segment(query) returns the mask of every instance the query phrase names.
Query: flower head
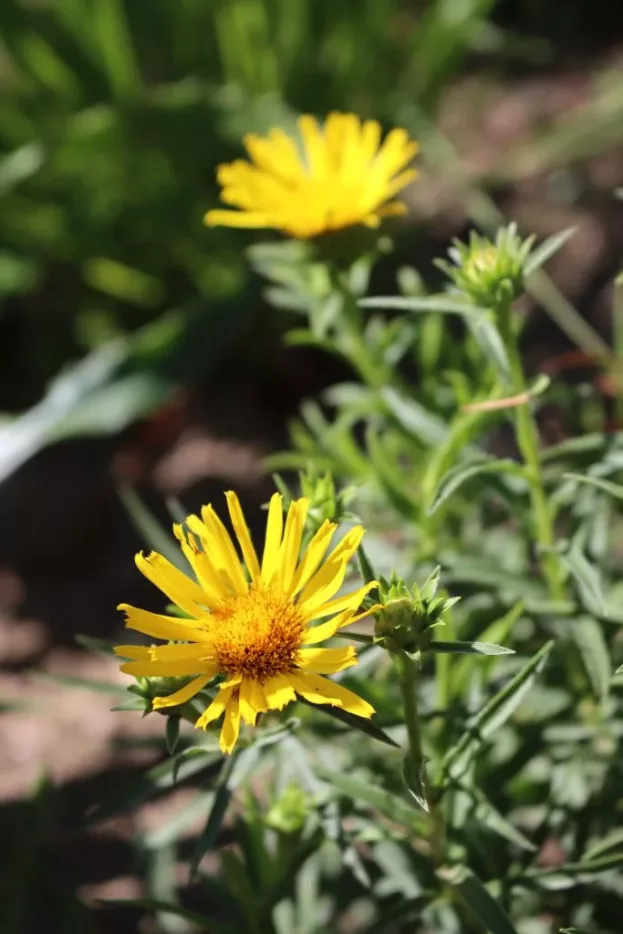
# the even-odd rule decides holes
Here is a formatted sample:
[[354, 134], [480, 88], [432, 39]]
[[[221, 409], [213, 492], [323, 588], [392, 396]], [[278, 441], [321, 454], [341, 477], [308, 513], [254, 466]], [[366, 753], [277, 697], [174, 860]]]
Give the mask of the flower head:
[[363, 122], [354, 114], [331, 113], [321, 128], [313, 116], [300, 116], [298, 124], [303, 143], [303, 152], [299, 150], [295, 141], [281, 129], [273, 129], [265, 138], [249, 133], [243, 138], [251, 161], [240, 160], [218, 166], [217, 177], [222, 189], [220, 200], [240, 210], [214, 210], [206, 213], [206, 224], [253, 228], [275, 228], [295, 238], [304, 239], [359, 224], [376, 227], [384, 216], [406, 213], [404, 203], [390, 200], [417, 176], [417, 171], [406, 167], [419, 149], [404, 129], [393, 129], [381, 145], [381, 127], [374, 119]]
[[506, 298], [513, 300], [521, 294], [523, 287], [524, 269], [534, 241], [533, 236], [523, 241], [518, 235], [515, 223], [499, 230], [495, 242], [472, 231], [468, 244], [455, 240], [453, 246], [448, 252], [451, 262], [440, 260], [436, 263], [449, 277], [457, 288], [468, 295], [477, 304], [488, 306]]
[[374, 711], [368, 703], [345, 688], [323, 677], [357, 663], [354, 647], [320, 648], [316, 646], [369, 611], [355, 615], [360, 603], [374, 582], [352, 592], [335, 597], [345, 578], [347, 566], [362, 540], [363, 529], [359, 526], [350, 530], [325, 558], [337, 525], [326, 520], [311, 540], [299, 561], [303, 531], [310, 502], [304, 498], [291, 502], [284, 526], [281, 494], [274, 494], [270, 503], [263, 556], [259, 561], [236, 494], [227, 492], [227, 504], [243, 562], [226, 528], [210, 505], [202, 509], [202, 518], [191, 516], [173, 529], [196, 580], [184, 574], [158, 553], [135, 556], [138, 569], [182, 610], [187, 618], [164, 616], [123, 604], [127, 626], [152, 637], [169, 640], [170, 644], [153, 646], [117, 645], [115, 653], [130, 660], [121, 666], [122, 671], [137, 677], [190, 677], [190, 681], [170, 695], [153, 698], [155, 710], [186, 703], [217, 676], [223, 676], [214, 699], [195, 724], [202, 729], [224, 714], [220, 743], [222, 751], [231, 752], [237, 740], [241, 721], [254, 725], [259, 713], [284, 707], [298, 696], [312, 703], [333, 705], [368, 719]]

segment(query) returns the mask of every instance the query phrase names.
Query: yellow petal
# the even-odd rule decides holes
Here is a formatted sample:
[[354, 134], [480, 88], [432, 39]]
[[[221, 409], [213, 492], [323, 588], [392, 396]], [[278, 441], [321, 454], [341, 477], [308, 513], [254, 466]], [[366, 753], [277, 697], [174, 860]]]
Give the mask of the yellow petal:
[[336, 592], [342, 585], [346, 571], [346, 564], [350, 560], [357, 550], [363, 537], [364, 531], [361, 526], [355, 526], [346, 534], [331, 553], [322, 567], [309, 581], [301, 594], [299, 602], [304, 611], [312, 615], [315, 607]]
[[379, 218], [395, 216], [404, 216], [408, 211], [407, 205], [400, 201], [392, 201], [382, 206], [377, 209], [377, 215]]
[[375, 711], [370, 704], [351, 691], [327, 679], [315, 674], [303, 674], [292, 677], [292, 682], [296, 692], [310, 702], [317, 704], [327, 704], [338, 707], [357, 716], [370, 718]]
[[278, 576], [280, 585], [284, 593], [289, 593], [300, 552], [302, 537], [310, 501], [306, 498], [300, 498], [290, 504], [284, 530], [283, 540], [278, 561]]
[[226, 577], [235, 593], [242, 594], [246, 593], [248, 589], [248, 584], [241, 566], [240, 561], [227, 530], [211, 505], [202, 508], [202, 519], [207, 531], [206, 546], [206, 551], [211, 561], [218, 569], [221, 574]]
[[336, 632], [340, 629], [372, 614], [381, 605], [377, 605], [356, 615], [353, 615], [354, 609], [347, 609], [340, 614], [325, 622], [315, 626], [310, 626], [306, 631], [302, 640], [302, 645], [316, 644], [334, 636]]
[[310, 541], [296, 570], [291, 584], [290, 593], [295, 594], [305, 586], [318, 567], [326, 552], [337, 526], [326, 519]]
[[223, 725], [221, 731], [219, 744], [222, 752], [225, 754], [231, 754], [239, 735], [241, 715], [238, 695], [236, 692], [231, 698], [227, 704], [225, 711]]
[[257, 680], [244, 677], [241, 682], [239, 696], [240, 713], [243, 721], [251, 725], [255, 725], [258, 714], [266, 709], [266, 699], [261, 685]]
[[222, 210], [215, 209], [207, 212], [204, 216], [204, 223], [208, 226], [226, 226], [236, 228], [241, 228], [258, 229], [276, 227], [278, 226], [274, 218], [264, 213], [258, 213], [254, 212]]
[[214, 609], [229, 595], [229, 591], [213, 566], [205, 552], [200, 549], [194, 537], [188, 534], [182, 525], [174, 524], [173, 531], [180, 544], [182, 550], [196, 577], [202, 589], [205, 593], [205, 600], [210, 609]]
[[152, 552], [146, 557], [141, 553], [136, 555], [135, 560], [137, 567], [145, 577], [157, 587], [174, 603], [187, 614], [192, 617], [205, 615], [205, 608], [207, 604], [206, 595], [195, 581], [193, 581], [157, 552]]
[[201, 715], [196, 722], [195, 727], [203, 729], [211, 722], [219, 718], [224, 711], [241, 678], [236, 683], [228, 682], [221, 684], [215, 697], [211, 703]]
[[377, 582], [370, 582], [357, 590], [348, 594], [343, 595], [327, 603], [321, 605], [314, 608], [313, 613], [314, 618], [318, 619], [335, 613], [339, 613], [344, 610], [350, 609], [354, 612], [359, 606], [361, 602], [368, 592], [378, 586]]
[[263, 690], [266, 700], [268, 709], [281, 709], [291, 702], [295, 700], [295, 693], [289, 676], [279, 674], [274, 676], [266, 681], [263, 685]]
[[353, 665], [357, 662], [354, 646], [344, 646], [335, 648], [300, 649], [297, 653], [297, 665], [305, 672], [321, 674], [333, 674]]
[[257, 581], [260, 577], [260, 567], [256, 552], [252, 542], [250, 533], [237, 495], [232, 490], [225, 493], [226, 497], [231, 521], [239, 543], [248, 570], [252, 581]]
[[202, 690], [211, 679], [211, 675], [205, 674], [195, 678], [182, 688], [168, 696], [157, 697], [153, 698], [152, 705], [154, 709], [159, 709], [167, 707], [176, 706], [185, 703]]
[[275, 129], [267, 137], [263, 138], [251, 133], [245, 135], [243, 141], [251, 158], [258, 167], [289, 182], [300, 181], [304, 176], [304, 170], [299, 153], [292, 139], [282, 131]]
[[327, 152], [325, 139], [314, 117], [307, 115], [301, 115], [298, 120], [298, 126], [303, 139], [307, 165], [309, 173], [315, 178], [321, 180], [325, 178], [327, 173]]
[[269, 507], [264, 548], [262, 561], [261, 576], [262, 583], [269, 583], [277, 568], [283, 528], [283, 519], [282, 496], [276, 492], [271, 498]]
[[150, 659], [149, 647], [145, 646], [129, 645], [118, 645], [114, 647], [114, 652], [117, 656], [129, 659], [137, 660]]
[[364, 535], [364, 530], [362, 526], [355, 526], [347, 532], [329, 556], [329, 560], [334, 561], [349, 560], [353, 557], [360, 545]]
[[412, 182], [419, 176], [419, 172], [414, 169], [409, 169], [402, 172], [395, 177], [386, 189], [385, 196], [388, 199], [392, 197]]
[[182, 644], [168, 644], [166, 645], [147, 647], [148, 657], [155, 661], [172, 661], [196, 659], [207, 660], [215, 660], [216, 656], [211, 645], [203, 643], [198, 644], [196, 643], [189, 644], [185, 643]]
[[329, 559], [312, 578], [302, 592], [299, 598], [298, 604], [302, 612], [310, 618], [317, 616], [317, 608], [330, 598], [342, 587], [349, 563], [345, 559], [340, 562], [335, 562]]
[[138, 677], [180, 677], [194, 675], [206, 674], [212, 677], [216, 674], [218, 667], [217, 663], [212, 659], [186, 659], [188, 660], [154, 661], [156, 660], [127, 662], [120, 666], [122, 672]]
[[117, 609], [123, 612], [126, 616], [126, 627], [140, 632], [148, 636], [165, 640], [210, 643], [212, 640], [202, 621], [183, 619], [161, 615], [125, 604], [120, 604]]

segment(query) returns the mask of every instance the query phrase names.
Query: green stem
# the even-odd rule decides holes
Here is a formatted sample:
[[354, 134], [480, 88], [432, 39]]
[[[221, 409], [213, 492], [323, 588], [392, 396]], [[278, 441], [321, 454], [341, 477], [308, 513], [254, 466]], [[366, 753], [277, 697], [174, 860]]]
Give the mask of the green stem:
[[[513, 408], [516, 441], [524, 462], [529, 486], [534, 526], [535, 539], [541, 550], [540, 559], [543, 575], [548, 585], [551, 598], [557, 601], [565, 600], [565, 594], [560, 564], [554, 550], [555, 538], [552, 514], [546, 495], [544, 486], [539, 451], [539, 438], [537, 424], [529, 401]], [[517, 337], [512, 328], [510, 306], [498, 309], [498, 319], [501, 333], [506, 345], [511, 371], [513, 393], [518, 395], [526, 392], [526, 385], [521, 357]]]
[[[425, 760], [423, 751], [421, 727], [417, 703], [417, 685], [418, 669], [416, 663], [403, 652], [399, 652], [393, 655], [398, 672], [400, 689], [402, 698], [410, 759], [413, 767], [419, 775], [423, 773]], [[442, 817], [433, 799], [429, 794], [427, 789], [423, 784], [422, 793], [425, 798], [430, 820], [428, 839], [433, 859], [436, 865], [442, 865], [444, 861], [444, 826]]]
[[417, 671], [414, 663], [403, 652], [394, 656], [398, 668], [400, 688], [403, 702], [405, 721], [407, 732], [410, 755], [415, 766], [419, 769], [424, 761], [422, 746], [420, 724], [416, 693], [417, 687]]
[[623, 272], [616, 277], [614, 284], [613, 307], [613, 338], [616, 366], [616, 383], [615, 387], [616, 397], [616, 409], [617, 429], [623, 425], [623, 389], [619, 375], [623, 364]]
[[363, 382], [371, 388], [377, 389], [394, 382], [394, 374], [372, 349], [366, 340], [364, 329], [364, 319], [355, 297], [340, 273], [333, 269], [331, 277], [334, 289], [342, 295], [343, 307], [338, 326], [341, 331], [338, 345], [341, 352], [355, 369]]

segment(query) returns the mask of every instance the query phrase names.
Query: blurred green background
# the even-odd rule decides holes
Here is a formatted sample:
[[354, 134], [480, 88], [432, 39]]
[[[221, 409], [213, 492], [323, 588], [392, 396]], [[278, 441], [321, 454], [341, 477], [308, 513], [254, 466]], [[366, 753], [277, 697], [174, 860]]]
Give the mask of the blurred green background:
[[[286, 443], [285, 425], [301, 398], [322, 388], [335, 364], [313, 354], [279, 349], [288, 318], [263, 304], [261, 283], [250, 274], [243, 249], [263, 234], [204, 228], [202, 214], [217, 203], [214, 166], [241, 154], [241, 135], [279, 125], [293, 129], [297, 113], [346, 110], [406, 128], [422, 142], [422, 179], [414, 188], [409, 223], [398, 233], [396, 254], [378, 272], [389, 282], [405, 260], [429, 274], [431, 257], [471, 221], [495, 225], [499, 207], [541, 235], [575, 222], [581, 227], [578, 254], [558, 278], [589, 324], [583, 351], [609, 331], [599, 298], [623, 253], [623, 223], [612, 191], [623, 176], [623, 7], [599, 0], [300, 0], [3, 0], [0, 4], [0, 592], [7, 649], [1, 690], [8, 696], [0, 722], [10, 740], [1, 769], [8, 778], [0, 798], [21, 803], [0, 806], [0, 831], [4, 840], [0, 880], [3, 933], [136, 929], [136, 916], [93, 913], [82, 906], [82, 885], [122, 877], [150, 877], [127, 841], [95, 856], [94, 878], [84, 878], [78, 867], [95, 846], [76, 832], [82, 812], [96, 794], [98, 773], [115, 782], [112, 759], [97, 756], [70, 780], [31, 743], [33, 768], [56, 779], [34, 789], [31, 771], [20, 771], [20, 737], [30, 722], [21, 704], [29, 695], [23, 671], [62, 668], [76, 632], [113, 635], [115, 602], [139, 598], [130, 557], [140, 541], [117, 499], [118, 483], [137, 485], [160, 514], [165, 494], [179, 495], [188, 507], [241, 479], [249, 504], [257, 510], [268, 488], [259, 468], [260, 455]], [[539, 361], [573, 345], [544, 313], [532, 333], [530, 350]], [[16, 627], [32, 617], [44, 635], [20, 654]], [[170, 480], [161, 460], [173, 448], [185, 462], [186, 478]], [[569, 309], [554, 294], [545, 307], [569, 330]], [[201, 441], [195, 472], [181, 438]], [[61, 716], [58, 743], [71, 744], [67, 723]], [[71, 656], [74, 671], [86, 662], [81, 654]]]

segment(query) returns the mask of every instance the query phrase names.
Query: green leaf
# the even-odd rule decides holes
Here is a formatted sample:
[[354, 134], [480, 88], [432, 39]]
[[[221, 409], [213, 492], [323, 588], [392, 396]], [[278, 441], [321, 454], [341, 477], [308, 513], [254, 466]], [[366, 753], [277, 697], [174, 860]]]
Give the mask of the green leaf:
[[158, 552], [165, 557], [175, 566], [186, 573], [190, 570], [181, 550], [177, 545], [175, 539], [165, 529], [145, 505], [135, 491], [126, 485], [118, 488], [118, 494], [126, 509], [134, 526], [145, 542], [146, 546], [150, 549]]
[[203, 831], [197, 841], [190, 864], [189, 874], [191, 880], [195, 877], [201, 861], [207, 852], [214, 846], [219, 834], [232, 796], [236, 788], [255, 770], [261, 755], [261, 750], [265, 747], [281, 741], [290, 735], [296, 723], [292, 720], [280, 725], [274, 730], [256, 734], [252, 745], [226, 758], [217, 782], [216, 791]]
[[477, 320], [480, 315], [488, 313], [487, 309], [472, 304], [460, 298], [455, 298], [448, 294], [440, 293], [441, 294], [419, 297], [403, 297], [397, 296], [375, 297], [367, 297], [359, 300], [358, 304], [364, 308], [375, 308], [418, 312], [436, 312], [444, 314], [455, 314], [467, 319], [473, 319]]
[[404, 756], [402, 773], [408, 791], [419, 807], [426, 812], [429, 812], [429, 807], [426, 788], [427, 787], [425, 761], [416, 763], [409, 752]]
[[[477, 674], [480, 684], [486, 684], [487, 680], [496, 664], [495, 659], [480, 662], [475, 665], [472, 659], [464, 658], [452, 665], [452, 681], [453, 695], [459, 697], [467, 688], [473, 673]], [[505, 640], [509, 637], [514, 626], [524, 611], [524, 601], [519, 601], [503, 616], [488, 625], [480, 635], [482, 641], [500, 641]]]
[[171, 756], [175, 753], [180, 737], [180, 717], [170, 713], [166, 718], [166, 723], [165, 736], [167, 750]]
[[37, 680], [48, 681], [60, 685], [74, 688], [87, 690], [96, 693], [114, 695], [118, 696], [124, 694], [126, 690], [126, 685], [121, 683], [107, 682], [71, 676], [57, 675], [45, 672], [34, 672], [31, 676]]
[[183, 806], [173, 814], [171, 818], [153, 829], [143, 834], [140, 839], [141, 846], [150, 849], [157, 849], [162, 846], [168, 846], [181, 838], [203, 818], [213, 804], [214, 791], [210, 790], [206, 792], [199, 792]]
[[132, 809], [155, 796], [162, 791], [174, 786], [178, 780], [183, 781], [203, 771], [209, 770], [215, 771], [221, 760], [221, 756], [206, 748], [201, 756], [183, 759], [176, 769], [177, 757], [183, 757], [184, 752], [157, 764], [135, 780], [111, 795], [101, 803], [92, 808], [85, 821], [89, 826]]
[[108, 657], [115, 657], [114, 644], [106, 640], [79, 633], [75, 636], [75, 641], [84, 648], [92, 652]]
[[515, 654], [513, 649], [499, 645], [483, 642], [453, 641], [431, 641], [427, 650], [438, 653], [466, 655], [500, 655]]
[[405, 488], [405, 478], [382, 445], [377, 432], [369, 425], [366, 434], [366, 441], [376, 480], [380, 485], [392, 506], [407, 520], [417, 522], [420, 516], [420, 507], [416, 499], [409, 494]]
[[131, 695], [128, 699], [110, 709], [113, 712], [125, 712], [129, 711], [134, 712], [141, 712], [144, 716], [151, 711], [151, 701], [147, 698]]
[[321, 711], [326, 715], [335, 719], [349, 727], [354, 728], [379, 741], [395, 748], [400, 748], [400, 744], [396, 742], [386, 733], [369, 720], [357, 716], [340, 708], [329, 705], [321, 705], [309, 702], [300, 696], [297, 696], [297, 702], [305, 705], [316, 711]]
[[502, 380], [506, 383], [511, 383], [511, 372], [510, 363], [504, 342], [500, 333], [490, 315], [486, 313], [467, 321], [468, 327], [479, 346], [489, 361], [498, 372]]
[[491, 474], [506, 474], [525, 479], [523, 469], [517, 462], [507, 459], [500, 459], [483, 456], [475, 460], [457, 465], [449, 470], [441, 480], [434, 495], [433, 501], [428, 509], [428, 515], [433, 514], [445, 501], [449, 497], [467, 481], [475, 477]]
[[502, 690], [498, 692], [468, 724], [464, 733], [457, 743], [445, 756], [443, 762], [443, 769], [446, 775], [458, 776], [463, 772], [483, 742], [508, 720], [532, 686], [536, 678], [542, 672], [555, 643], [551, 641], [542, 647]]
[[376, 573], [362, 545], [360, 545], [357, 551], [357, 559], [361, 576], [364, 582], [368, 583], [377, 580]]
[[407, 828], [419, 827], [424, 828], [425, 815], [417, 811], [401, 797], [386, 790], [380, 785], [349, 774], [328, 769], [323, 766], [316, 766], [315, 771], [321, 779], [329, 783], [341, 793], [356, 802], [360, 802], [378, 811], [391, 821]]
[[[547, 463], [561, 459], [575, 459], [584, 455], [601, 453], [606, 445], [606, 436], [599, 432], [595, 432], [576, 437], [569, 438], [541, 450], [540, 455], [542, 463]], [[573, 475], [576, 480], [584, 475]]]
[[578, 545], [573, 545], [567, 552], [559, 554], [560, 559], [570, 573], [575, 582], [580, 600], [585, 609], [597, 616], [605, 614], [605, 600], [600, 572], [585, 556], [579, 549]]
[[413, 436], [431, 447], [437, 446], [445, 441], [448, 435], [448, 429], [444, 422], [414, 399], [400, 393], [391, 386], [387, 386], [380, 390], [380, 395], [387, 409], [408, 435]]
[[133, 44], [128, 20], [123, 0], [95, 0], [93, 8], [93, 34], [97, 37], [103, 62], [107, 73], [111, 89], [116, 95], [125, 96], [140, 92], [140, 71]]
[[547, 262], [548, 259], [561, 249], [568, 240], [575, 235], [577, 228], [568, 228], [546, 239], [540, 246], [530, 253], [524, 265], [524, 276], [527, 278]]
[[585, 852], [582, 858], [582, 862], [587, 862], [600, 857], [611, 850], [623, 850], [623, 829], [619, 828], [612, 831], [600, 840], [588, 848]]
[[609, 694], [611, 678], [611, 665], [609, 651], [601, 624], [591, 616], [582, 616], [570, 621], [570, 631], [573, 639], [576, 644], [590, 680], [593, 691], [598, 700], [603, 701]]
[[530, 881], [550, 890], [560, 890], [573, 887], [580, 881], [588, 881], [595, 876], [623, 866], [623, 851], [612, 855], [574, 863], [568, 863], [554, 869], [531, 869], [516, 879], [517, 883]]
[[454, 889], [462, 901], [478, 920], [489, 934], [518, 934], [517, 930], [503, 908], [493, 897], [478, 877], [469, 869], [465, 866], [443, 867], [437, 871], [440, 878]]
[[459, 783], [459, 787], [473, 800], [473, 807], [469, 813], [469, 817], [478, 823], [483, 825], [511, 843], [528, 852], [535, 852], [538, 848], [529, 840], [497, 810], [481, 789], [476, 786], [468, 788]]
[[617, 484], [610, 481], [588, 475], [583, 475], [571, 472], [563, 474], [563, 478], [567, 480], [571, 480], [592, 486], [604, 492], [618, 500], [623, 501], [623, 485]]

